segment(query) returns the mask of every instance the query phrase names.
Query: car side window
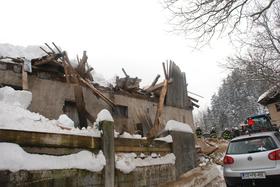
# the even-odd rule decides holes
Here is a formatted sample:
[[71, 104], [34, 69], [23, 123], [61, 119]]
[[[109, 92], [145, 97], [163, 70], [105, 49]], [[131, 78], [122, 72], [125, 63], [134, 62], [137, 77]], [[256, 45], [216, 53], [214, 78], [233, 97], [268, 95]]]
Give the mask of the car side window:
[[280, 144], [280, 132], [279, 134], [278, 132], [274, 134]]

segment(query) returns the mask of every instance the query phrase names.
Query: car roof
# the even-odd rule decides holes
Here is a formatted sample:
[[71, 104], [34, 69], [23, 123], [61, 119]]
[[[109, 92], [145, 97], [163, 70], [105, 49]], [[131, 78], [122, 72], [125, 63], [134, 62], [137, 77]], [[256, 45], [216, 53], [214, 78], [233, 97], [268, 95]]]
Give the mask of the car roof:
[[266, 114], [261, 114], [249, 116], [248, 118], [254, 118], [252, 119], [256, 118], [263, 117], [268, 117], [270, 115], [268, 114], [264, 113]]
[[252, 133], [250, 134], [240, 136], [233, 139], [230, 141], [236, 141], [244, 139], [257, 137], [266, 136], [270, 136], [276, 133], [276, 131], [269, 131], [267, 132]]

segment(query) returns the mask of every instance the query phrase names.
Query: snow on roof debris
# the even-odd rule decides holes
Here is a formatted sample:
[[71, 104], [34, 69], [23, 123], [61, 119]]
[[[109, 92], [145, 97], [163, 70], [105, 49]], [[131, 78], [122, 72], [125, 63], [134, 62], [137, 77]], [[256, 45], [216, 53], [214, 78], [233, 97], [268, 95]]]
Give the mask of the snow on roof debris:
[[35, 154], [30, 154], [24, 151], [19, 145], [11, 143], [0, 143], [0, 170], [10, 170], [11, 172], [15, 172], [21, 170], [40, 170], [63, 169], [69, 169], [73, 168], [78, 169], [84, 169], [95, 172], [101, 171], [106, 164], [106, 160], [101, 150], [97, 155], [96, 155], [88, 151], [80, 151], [79, 153], [62, 156], [55, 156]]
[[105, 87], [109, 87], [110, 85], [115, 86], [116, 86], [116, 76], [115, 76], [112, 78], [108, 80], [105, 79], [103, 75], [99, 73], [94, 70], [92, 70], [91, 73], [92, 76], [94, 81], [92, 82], [99, 84], [101, 86]]
[[[27, 91], [16, 91], [9, 87], [0, 88], [0, 129], [9, 129], [29, 131], [46, 132], [52, 133], [73, 134], [87, 136], [100, 137], [100, 131], [94, 128], [89, 127], [81, 130], [77, 128], [73, 128], [72, 124], [68, 119], [68, 122], [65, 121], [66, 117], [69, 118], [66, 115], [58, 120], [60, 121], [55, 120], [51, 120], [37, 113], [32, 112], [26, 109], [31, 102], [32, 94]], [[68, 128], [70, 130], [64, 130]], [[63, 118], [63, 122], [61, 121]]]
[[266, 98], [267, 97], [271, 97], [271, 95], [274, 95], [273, 92], [279, 93], [277, 92], [277, 88], [278, 87], [274, 86], [265, 92], [259, 97], [257, 102], [259, 102]]
[[185, 123], [180, 122], [173, 120], [169, 120], [166, 125], [165, 127], [165, 131], [177, 131], [184, 132], [193, 133], [193, 131], [190, 125], [189, 125]]
[[150, 155], [143, 159], [142, 158], [138, 158], [136, 154], [134, 153], [118, 153], [120, 154], [116, 154], [115, 163], [116, 164], [116, 168], [124, 173], [129, 173], [135, 169], [136, 167], [156, 165], [169, 164], [175, 164], [175, 160], [176, 158], [174, 154], [172, 153], [166, 155], [162, 157], [156, 158], [154, 158]]
[[32, 93], [28, 91], [17, 91], [10, 87], [6, 86], [2, 88], [0, 88], [0, 102], [4, 102], [8, 104], [18, 106], [25, 109], [29, 106], [32, 100]]
[[97, 115], [96, 123], [98, 123], [102, 121], [107, 121], [114, 122], [114, 121], [110, 112], [106, 109], [102, 109]]

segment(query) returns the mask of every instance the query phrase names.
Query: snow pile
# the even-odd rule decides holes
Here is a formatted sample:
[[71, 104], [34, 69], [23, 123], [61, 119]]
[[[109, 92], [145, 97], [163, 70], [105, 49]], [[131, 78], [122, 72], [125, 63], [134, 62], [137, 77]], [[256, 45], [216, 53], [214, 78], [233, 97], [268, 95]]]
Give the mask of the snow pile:
[[169, 120], [166, 125], [165, 127], [165, 131], [177, 131], [184, 132], [193, 133], [193, 131], [191, 127], [190, 126], [190, 125], [180, 122], [173, 120]]
[[119, 153], [121, 154], [116, 154], [115, 162], [116, 168], [124, 173], [129, 173], [135, 169], [137, 167], [149, 166], [154, 165], [173, 164], [175, 164], [175, 160], [176, 158], [174, 154], [172, 153], [166, 155], [162, 157], [158, 157], [158, 155], [154, 154], [150, 155], [145, 158], [143, 154], [140, 155], [141, 159], [140, 157], [139, 159], [135, 153], [129, 153], [123, 154], [125, 153]]
[[18, 106], [25, 109], [31, 104], [32, 98], [32, 93], [28, 91], [15, 91], [13, 88], [9, 87], [5, 86], [7, 87], [0, 88], [0, 102], [4, 102], [11, 105]]
[[107, 121], [114, 122], [114, 121], [111, 114], [107, 109], [104, 109], [100, 111], [97, 115], [96, 123], [102, 122], [103, 121]]
[[[77, 128], [70, 127], [70, 121], [65, 119], [67, 116], [62, 117], [63, 121], [51, 120], [37, 113], [30, 112], [27, 108], [31, 101], [32, 94], [27, 91], [16, 91], [9, 87], [0, 88], [0, 129], [9, 129], [31, 131], [57, 133], [71, 134], [82, 135], [87, 136], [100, 137], [100, 131], [94, 128], [89, 127], [81, 130]], [[66, 130], [61, 128], [62, 123], [62, 127], [66, 125], [70, 130]]]
[[157, 138], [154, 140], [163, 141], [167, 143], [172, 143], [173, 141], [173, 140], [171, 135], [168, 135], [164, 137]]
[[10, 170], [11, 172], [15, 172], [21, 170], [40, 170], [63, 169], [69, 169], [73, 168], [80, 169], [85, 169], [90, 171], [97, 172], [102, 170], [106, 163], [105, 157], [101, 151], [96, 155], [88, 151], [82, 151], [78, 153], [64, 156], [55, 156], [34, 154], [30, 154], [25, 152], [19, 145], [10, 143], [0, 143], [0, 170]]
[[74, 128], [74, 124], [73, 120], [70, 119], [67, 115], [63, 114], [61, 115], [60, 115], [57, 121], [61, 124], [59, 125], [62, 126], [62, 127], [71, 129]]
[[115, 160], [115, 164], [117, 169], [118, 169], [124, 173], [126, 173], [126, 174], [131, 172], [132, 171], [136, 168], [136, 165], [134, 161], [137, 156], [135, 153], [129, 153], [125, 154], [117, 154]]

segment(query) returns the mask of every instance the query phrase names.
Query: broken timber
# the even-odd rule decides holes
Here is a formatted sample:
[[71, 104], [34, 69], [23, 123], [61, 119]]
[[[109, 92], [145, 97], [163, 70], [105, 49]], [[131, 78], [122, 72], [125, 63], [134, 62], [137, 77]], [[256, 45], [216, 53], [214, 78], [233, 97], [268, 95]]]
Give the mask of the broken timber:
[[165, 63], [162, 63], [165, 75], [165, 79], [163, 83], [163, 87], [162, 87], [159, 99], [159, 103], [158, 104], [154, 122], [153, 127], [152, 127], [147, 135], [148, 138], [150, 139], [156, 137], [156, 136], [163, 128], [161, 120], [161, 117], [164, 106], [164, 103], [168, 88], [169, 76], [169, 74], [167, 74], [165, 66]]

